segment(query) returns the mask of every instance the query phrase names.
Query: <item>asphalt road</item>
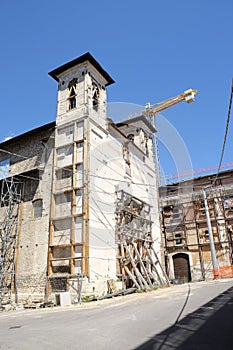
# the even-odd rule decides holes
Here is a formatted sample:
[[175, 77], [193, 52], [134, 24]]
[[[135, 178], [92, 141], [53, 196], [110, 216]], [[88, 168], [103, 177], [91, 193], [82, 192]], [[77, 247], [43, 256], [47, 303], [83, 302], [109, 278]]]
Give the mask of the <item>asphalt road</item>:
[[0, 349], [32, 350], [43, 349], [91, 349], [96, 350], [101, 349], [108, 350], [129, 349], [139, 350], [158, 349], [162, 350], [173, 349], [224, 350], [233, 349], [233, 279], [206, 282], [192, 283], [141, 294], [135, 294], [123, 297], [63, 308], [59, 307], [51, 309], [33, 310], [22, 310], [0, 313]]

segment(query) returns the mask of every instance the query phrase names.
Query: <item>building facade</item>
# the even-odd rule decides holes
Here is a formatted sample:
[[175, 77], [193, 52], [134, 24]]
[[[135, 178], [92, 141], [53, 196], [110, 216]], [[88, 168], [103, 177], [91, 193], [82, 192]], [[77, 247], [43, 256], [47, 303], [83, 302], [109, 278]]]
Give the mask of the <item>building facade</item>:
[[0, 213], [1, 223], [0, 249], [2, 253], [0, 295], [1, 302], [14, 296], [16, 300], [43, 298], [50, 300], [55, 293], [68, 291], [73, 295], [74, 299], [82, 294], [91, 294], [101, 295], [107, 293], [110, 281], [120, 280], [122, 288], [135, 286], [142, 289], [149, 289], [155, 284], [166, 283], [166, 276], [163, 271], [160, 258], [161, 245], [158, 200], [158, 192], [152, 139], [155, 129], [143, 115], [117, 124], [107, 117], [107, 106], [106, 87], [114, 82], [110, 76], [90, 54], [86, 54], [50, 72], [50, 76], [58, 82], [58, 100], [56, 121], [2, 143], [0, 147], [1, 203]]
[[180, 182], [161, 187], [160, 192], [161, 218], [164, 243], [164, 250], [167, 272], [171, 280], [179, 280], [184, 282], [210, 279], [214, 279], [212, 259], [210, 244], [210, 233], [208, 228], [203, 189], [207, 197], [208, 209], [213, 237], [218, 268], [218, 278], [233, 277], [233, 238], [232, 234], [233, 228], [233, 171], [226, 171], [219, 174], [216, 179], [216, 174], [201, 177], [187, 181]]

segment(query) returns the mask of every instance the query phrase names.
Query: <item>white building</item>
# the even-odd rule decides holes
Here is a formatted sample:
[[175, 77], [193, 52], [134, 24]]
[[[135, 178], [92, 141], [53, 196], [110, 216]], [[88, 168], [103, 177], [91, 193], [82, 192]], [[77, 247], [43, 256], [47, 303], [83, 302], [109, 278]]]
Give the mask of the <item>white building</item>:
[[[76, 293], [102, 295], [109, 291], [109, 281], [123, 280], [122, 288], [134, 286], [143, 289], [150, 289], [154, 283], [164, 283], [164, 277], [159, 260], [161, 245], [157, 186], [152, 139], [155, 129], [143, 115], [117, 124], [107, 117], [106, 87], [114, 82], [110, 76], [90, 54], [86, 54], [48, 73], [58, 82], [58, 101], [56, 122], [40, 128], [1, 144], [0, 159], [3, 165], [9, 162], [9, 171], [2, 183], [10, 180], [28, 182], [25, 173], [33, 172], [38, 180], [33, 193], [25, 202], [26, 191], [21, 197], [21, 214], [17, 216], [18, 224], [11, 239], [15, 248], [14, 258], [16, 262], [14, 285], [18, 295], [45, 294], [48, 300], [54, 292], [71, 291], [75, 298]], [[17, 168], [13, 160], [23, 153], [26, 157], [22, 162], [16, 161]], [[6, 220], [7, 214], [5, 210], [2, 215], [2, 222]], [[7, 263], [1, 272], [7, 274]], [[0, 285], [3, 292], [5, 278]], [[2, 190], [2, 200], [6, 190]], [[33, 286], [29, 284], [32, 279], [33, 272]], [[2, 237], [6, 234], [3, 228]]]

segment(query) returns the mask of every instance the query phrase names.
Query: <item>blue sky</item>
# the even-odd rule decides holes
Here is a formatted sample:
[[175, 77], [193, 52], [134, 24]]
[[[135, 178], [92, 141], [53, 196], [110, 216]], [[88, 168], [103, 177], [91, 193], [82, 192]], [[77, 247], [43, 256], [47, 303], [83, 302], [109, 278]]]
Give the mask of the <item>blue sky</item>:
[[[233, 48], [232, 43], [233, 23], [232, 19], [233, 7], [232, 0], [219, 1], [215, 0], [196, 0], [195, 2], [167, 0], [160, 1], [154, 0], [134, 1], [129, 0], [113, 2], [105, 0], [93, 1], [32, 0], [10, 1], [2, 0], [0, 16], [1, 58], [1, 83], [0, 87], [1, 109], [0, 141], [9, 136], [14, 136], [54, 120], [56, 113], [57, 87], [56, 82], [46, 73], [88, 51], [95, 57], [114, 79], [116, 83], [108, 88], [108, 101], [130, 103], [142, 105], [149, 101], [154, 103], [176, 95], [191, 87], [198, 90], [196, 102], [189, 105], [183, 102], [163, 112], [163, 116], [171, 123], [184, 142], [190, 155], [193, 169], [218, 165], [223, 139], [229, 101], [233, 66]], [[165, 146], [161, 147], [160, 154], [163, 170], [167, 174], [175, 172], [175, 163]], [[232, 148], [233, 128], [230, 123], [224, 162], [233, 162]]]

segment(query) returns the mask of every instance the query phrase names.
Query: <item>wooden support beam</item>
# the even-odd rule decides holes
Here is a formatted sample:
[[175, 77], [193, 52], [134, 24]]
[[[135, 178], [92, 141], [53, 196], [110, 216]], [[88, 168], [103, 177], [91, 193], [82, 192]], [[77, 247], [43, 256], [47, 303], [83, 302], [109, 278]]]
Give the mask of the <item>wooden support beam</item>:
[[151, 248], [157, 260], [157, 262], [159, 265], [165, 279], [168, 284], [170, 284], [169, 280], [165, 271], [163, 268], [162, 264], [161, 264], [156, 252], [155, 251], [154, 246], [153, 248], [153, 244], [151, 244]]
[[130, 271], [128, 268], [128, 267], [125, 266], [125, 270], [126, 272], [132, 280], [138, 289], [141, 289], [141, 287], [134, 276]]
[[[136, 265], [134, 261], [133, 257], [127, 244], [126, 243], [125, 241], [124, 244], [124, 245], [129, 255], [131, 262], [132, 265], [136, 275], [138, 279], [138, 281], [142, 290], [144, 289], [147, 288], [145, 289], [150, 289], [149, 286], [146, 281], [141, 274]], [[142, 283], [144, 283], [145, 287], [146, 288], [144, 288]]]
[[[71, 246], [70, 250], [71, 258], [74, 258], [75, 256], [75, 246], [73, 244], [75, 240], [75, 225], [74, 218], [72, 218], [71, 235], [70, 239], [71, 241]], [[73, 274], [74, 272], [74, 261], [76, 260], [71, 259], [70, 262], [70, 273]]]
[[71, 256], [71, 257], [54, 258], [51, 258], [50, 261], [57, 261], [72, 260], [80, 260], [84, 257], [77, 256], [79, 257], [72, 256], [74, 257]]
[[122, 243], [121, 242], [120, 247], [121, 255], [122, 257], [120, 261], [121, 271], [121, 273], [124, 277], [125, 273], [125, 270], [123, 260], [125, 258], [124, 255], [124, 248]]
[[153, 267], [158, 279], [160, 283], [160, 285], [163, 285], [164, 284], [162, 280], [158, 271], [157, 270], [156, 266], [150, 253], [148, 247], [145, 247], [147, 252], [147, 254]]
[[90, 151], [90, 130], [89, 121], [85, 119], [84, 124], [84, 152], [83, 156], [84, 172], [84, 181], [83, 204], [83, 210], [84, 214], [83, 219], [83, 240], [84, 244], [83, 249], [83, 256], [85, 257], [83, 260], [83, 271], [84, 275], [90, 277], [89, 274], [89, 213], [90, 209], [89, 204], [89, 190], [90, 184], [89, 173]]
[[147, 278], [147, 282], [148, 282], [150, 287], [153, 288], [153, 286], [148, 273], [146, 268], [142, 260], [139, 252], [137, 248], [137, 244], [135, 242], [133, 243], [134, 249], [135, 251], [140, 263], [140, 265], [142, 268], [142, 269], [144, 272]]

